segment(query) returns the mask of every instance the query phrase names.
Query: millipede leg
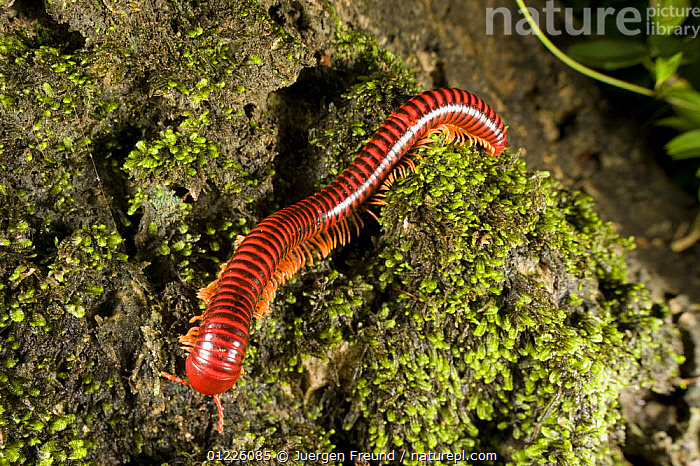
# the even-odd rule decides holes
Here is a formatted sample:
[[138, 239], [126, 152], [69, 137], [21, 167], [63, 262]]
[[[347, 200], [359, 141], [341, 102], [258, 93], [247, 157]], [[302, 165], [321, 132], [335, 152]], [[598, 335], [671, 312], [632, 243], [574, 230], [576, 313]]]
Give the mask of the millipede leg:
[[161, 371], [159, 375], [163, 377], [174, 382], [189, 386], [191, 385], [189, 381], [185, 379], [175, 376], [164, 371]]
[[217, 408], [218, 418], [218, 431], [223, 434], [224, 428], [224, 413], [222, 405], [220, 399], [218, 395], [214, 395], [213, 397]]

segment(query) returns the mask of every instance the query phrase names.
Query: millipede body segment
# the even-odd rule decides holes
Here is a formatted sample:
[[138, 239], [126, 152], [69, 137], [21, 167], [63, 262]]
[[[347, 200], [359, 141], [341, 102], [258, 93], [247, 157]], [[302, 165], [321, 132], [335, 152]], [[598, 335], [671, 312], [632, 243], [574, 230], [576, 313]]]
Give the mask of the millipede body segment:
[[506, 145], [506, 128], [498, 115], [478, 97], [466, 91], [455, 89], [438, 89], [425, 92], [410, 99], [393, 113], [372, 136], [348, 168], [321, 191], [264, 219], [238, 244], [232, 257], [223, 264], [216, 280], [199, 292], [198, 296], [206, 302], [205, 314], [193, 318], [191, 322], [202, 321], [179, 340], [188, 354], [186, 362], [187, 380], [162, 372], [163, 377], [191, 386], [200, 393], [214, 396], [219, 416], [218, 430], [223, 432], [223, 412], [218, 395], [233, 386], [239, 377], [248, 340], [251, 318], [264, 316], [277, 288], [305, 264], [326, 256], [338, 244], [344, 244], [351, 234], [348, 220], [352, 219], [358, 230], [362, 222], [355, 213], [384, 186], [413, 166], [413, 161], [403, 156], [431, 132], [444, 131], [448, 140], [476, 142], [493, 155], [498, 155]]

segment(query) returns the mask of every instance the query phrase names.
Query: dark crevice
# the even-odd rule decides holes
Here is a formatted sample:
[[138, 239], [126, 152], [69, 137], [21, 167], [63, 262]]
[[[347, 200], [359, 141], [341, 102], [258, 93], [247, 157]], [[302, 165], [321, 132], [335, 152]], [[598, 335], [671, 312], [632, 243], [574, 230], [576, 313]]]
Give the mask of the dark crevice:
[[254, 110], [256, 109], [256, 106], [253, 104], [246, 104], [244, 107], [244, 112], [247, 118], [252, 119]]
[[51, 41], [64, 44], [62, 51], [64, 53], [71, 53], [84, 47], [85, 45], [85, 39], [79, 32], [70, 30], [69, 24], [59, 22], [49, 15], [46, 10], [43, 3], [32, 0], [17, 0], [13, 5], [18, 20], [25, 22], [38, 24], [45, 30], [49, 32]]
[[118, 300], [115, 293], [110, 293], [109, 298], [105, 299], [97, 308], [96, 315], [104, 319], [107, 319], [115, 315], [117, 308], [117, 304]]
[[448, 87], [449, 83], [446, 76], [444, 63], [442, 60], [438, 60], [436, 64], [435, 69], [430, 73], [431, 79], [432, 77], [433, 84], [436, 88], [443, 87]]
[[[323, 96], [324, 88], [327, 92], [325, 79], [314, 69], [306, 68], [300, 75], [296, 83], [275, 93], [274, 97], [271, 101], [274, 108], [272, 110], [278, 121], [278, 134], [276, 150], [280, 154], [274, 159], [276, 176], [273, 180], [275, 198], [284, 206], [302, 199], [316, 192], [319, 173], [324, 171], [325, 160], [322, 154], [309, 144], [308, 136], [310, 128], [326, 114], [325, 106], [328, 100], [338, 96]], [[312, 100], [308, 96], [316, 96]], [[295, 176], [289, 176], [291, 172]]]
[[268, 9], [268, 13], [271, 19], [281, 26], [291, 25], [292, 26], [299, 31], [302, 32], [310, 28], [310, 22], [305, 14], [303, 6], [299, 1], [293, 1], [288, 3], [278, 3], [273, 5]]
[[133, 217], [127, 218], [126, 213], [129, 207], [128, 200], [128, 195], [130, 183], [126, 172], [121, 169], [129, 153], [141, 135], [141, 131], [134, 127], [126, 127], [117, 133], [108, 135], [101, 139], [97, 139], [94, 144], [94, 153], [85, 156], [91, 158], [90, 169], [95, 171], [99, 179], [99, 186], [96, 187], [104, 208], [110, 210], [107, 215], [111, 216], [111, 221], [104, 222], [109, 226], [114, 226], [118, 232], [125, 240], [123, 244], [125, 251], [130, 257], [136, 254], [137, 249], [133, 239], [138, 227], [138, 220]]
[[576, 124], [576, 118], [578, 113], [574, 111], [571, 111], [566, 114], [562, 118], [558, 125], [561, 140], [569, 135], [576, 133], [578, 128]]

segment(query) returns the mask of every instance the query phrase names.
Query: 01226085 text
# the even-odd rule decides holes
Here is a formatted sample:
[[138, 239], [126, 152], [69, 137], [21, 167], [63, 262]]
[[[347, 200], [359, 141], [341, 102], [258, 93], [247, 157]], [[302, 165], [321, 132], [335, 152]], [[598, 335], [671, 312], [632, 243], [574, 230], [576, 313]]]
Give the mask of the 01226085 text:
[[236, 450], [208, 450], [206, 456], [207, 461], [221, 461], [225, 462], [230, 461], [251, 461], [255, 460], [259, 461], [264, 460], [271, 460], [276, 456], [276, 452], [269, 450], [253, 450], [249, 451], [243, 450], [242, 451]]

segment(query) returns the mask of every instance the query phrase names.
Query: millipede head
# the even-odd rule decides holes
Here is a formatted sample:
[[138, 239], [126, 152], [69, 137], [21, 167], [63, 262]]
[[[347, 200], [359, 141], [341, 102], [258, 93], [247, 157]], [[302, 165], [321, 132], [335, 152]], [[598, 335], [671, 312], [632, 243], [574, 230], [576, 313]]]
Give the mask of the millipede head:
[[[224, 429], [224, 413], [222, 405], [218, 394], [213, 396], [217, 410], [218, 420], [217, 428], [218, 432], [223, 433]], [[162, 370], [159, 374], [163, 377], [171, 381], [185, 385], [192, 386], [192, 384], [187, 380], [168, 373]]]
[[203, 394], [214, 396], [223, 393], [234, 385], [238, 379], [239, 373], [230, 378], [223, 378], [218, 374], [199, 367], [194, 358], [194, 352], [186, 359], [186, 370], [188, 378], [188, 384], [192, 386], [195, 390]]

